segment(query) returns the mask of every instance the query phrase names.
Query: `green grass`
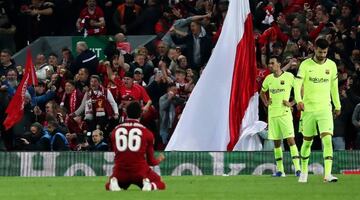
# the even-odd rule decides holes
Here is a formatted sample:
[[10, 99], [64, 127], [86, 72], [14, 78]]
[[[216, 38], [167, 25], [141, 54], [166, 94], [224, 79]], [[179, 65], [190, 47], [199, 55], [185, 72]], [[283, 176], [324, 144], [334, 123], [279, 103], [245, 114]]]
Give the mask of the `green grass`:
[[168, 200], [179, 199], [183, 200], [192, 199], [249, 199], [253, 200], [258, 199], [290, 200], [294, 199], [301, 200], [338, 200], [355, 199], [359, 198], [360, 192], [360, 176], [339, 175], [339, 183], [323, 183], [321, 176], [310, 175], [308, 184], [301, 184], [297, 182], [297, 178], [293, 176], [289, 176], [285, 178], [272, 178], [268, 176], [242, 176], [193, 176], [171, 177], [162, 177], [167, 185], [166, 191], [147, 192], [143, 192], [135, 186], [130, 187], [128, 191], [114, 192], [106, 192], [104, 189], [104, 184], [107, 179], [106, 177], [36, 177], [32, 178], [18, 177], [0, 177], [0, 200], [55, 200], [59, 199], [70, 200], [74, 199], [79, 200], [89, 200], [94, 199], [98, 200], [147, 199], [161, 199]]

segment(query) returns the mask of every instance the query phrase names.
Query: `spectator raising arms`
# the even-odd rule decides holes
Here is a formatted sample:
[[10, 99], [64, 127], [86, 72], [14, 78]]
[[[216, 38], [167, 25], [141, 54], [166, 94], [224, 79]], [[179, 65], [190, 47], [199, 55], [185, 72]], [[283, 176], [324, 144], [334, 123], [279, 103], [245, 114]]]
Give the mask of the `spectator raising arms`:
[[118, 107], [110, 91], [101, 85], [100, 77], [96, 75], [92, 75], [90, 78], [90, 87], [89, 91], [85, 93], [81, 104], [79, 108], [75, 111], [75, 115], [79, 116], [85, 111], [84, 119], [87, 123], [89, 130], [87, 131], [92, 131], [96, 129], [98, 124], [100, 126], [100, 130], [104, 130], [109, 118], [113, 118], [117, 119], [119, 115], [118, 111]]
[[96, 0], [87, 0], [87, 7], [82, 10], [78, 19], [76, 23], [76, 26], [79, 32], [83, 32], [84, 36], [91, 35], [102, 35], [106, 33], [105, 23], [104, 14], [102, 9], [96, 5]]

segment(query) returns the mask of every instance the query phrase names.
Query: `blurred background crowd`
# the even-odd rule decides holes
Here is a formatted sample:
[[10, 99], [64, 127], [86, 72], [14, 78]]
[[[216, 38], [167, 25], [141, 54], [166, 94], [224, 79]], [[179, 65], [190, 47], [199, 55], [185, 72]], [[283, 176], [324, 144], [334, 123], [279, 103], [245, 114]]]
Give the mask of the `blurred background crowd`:
[[[85, 36], [111, 35], [115, 38], [109, 41], [104, 51], [107, 58], [100, 60], [84, 41], [77, 42], [75, 53], [68, 47], [62, 47], [61, 54], [52, 53], [48, 54], [40, 53], [34, 56], [34, 63], [39, 85], [27, 88], [24, 115], [20, 122], [8, 130], [1, 126], [0, 133], [0, 150], [15, 151], [30, 151], [34, 150], [53, 151], [110, 151], [109, 135], [115, 126], [126, 119], [125, 109], [128, 102], [137, 101], [144, 107], [141, 122], [153, 132], [155, 137], [155, 149], [163, 151], [179, 119], [188, 99], [208, 60], [220, 34], [222, 25], [229, 5], [228, 0], [22, 0], [0, 0], [0, 75], [1, 79], [0, 94], [0, 119], [1, 125], [6, 117], [5, 111], [21, 80], [25, 68], [12, 59], [13, 54], [41, 36]], [[269, 55], [278, 55], [282, 57], [282, 69], [296, 75], [300, 62], [313, 55], [314, 42], [317, 37], [325, 37], [331, 44], [328, 57], [337, 63], [342, 109], [341, 116], [335, 119], [334, 148], [339, 150], [360, 148], [360, 0], [250, 0], [252, 14], [253, 12], [258, 72], [256, 82], [260, 89], [262, 81], [270, 72], [267, 67]], [[146, 46], [132, 46], [127, 40], [127, 35], [156, 35], [155, 39]], [[258, 134], [264, 141], [264, 150], [272, 150], [267, 139], [266, 130]], [[267, 121], [266, 108], [260, 104], [259, 109], [260, 120]], [[298, 130], [299, 113], [293, 108], [295, 129]], [[301, 134], [296, 132], [297, 145], [301, 145]], [[313, 148], [321, 149], [321, 145], [319, 141]], [[223, 66], [218, 66], [220, 71]]]

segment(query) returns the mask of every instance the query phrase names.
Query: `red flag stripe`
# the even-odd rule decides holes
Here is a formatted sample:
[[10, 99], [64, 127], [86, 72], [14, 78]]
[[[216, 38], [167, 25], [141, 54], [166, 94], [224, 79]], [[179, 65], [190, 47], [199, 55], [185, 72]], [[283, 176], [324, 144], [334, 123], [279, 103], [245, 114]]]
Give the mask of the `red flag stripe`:
[[29, 79], [28, 85], [32, 84], [33, 85], [38, 85], [38, 80], [35, 72], [35, 68], [32, 61], [31, 51], [29, 47], [27, 50], [26, 61], [25, 71], [28, 70], [30, 75], [30, 81]]
[[231, 90], [229, 112], [229, 117], [230, 139], [229, 143], [227, 146], [227, 151], [232, 151], [234, 147], [239, 139], [241, 134], [240, 131], [242, 120], [244, 116], [249, 103], [251, 97], [255, 94], [256, 90], [256, 66], [255, 47], [253, 34], [252, 15], [248, 13], [244, 26], [244, 33], [242, 38], [237, 46], [232, 83]]
[[21, 81], [17, 89], [15, 94], [12, 98], [6, 110], [7, 116], [3, 123], [4, 126], [6, 130], [7, 130], [13, 126], [21, 120], [23, 116], [24, 110], [25, 98], [25, 94], [28, 86], [32, 84], [36, 85], [38, 81], [36, 76], [35, 74], [35, 70], [32, 61], [31, 53], [30, 49], [27, 49], [26, 60], [25, 68], [25, 72]]

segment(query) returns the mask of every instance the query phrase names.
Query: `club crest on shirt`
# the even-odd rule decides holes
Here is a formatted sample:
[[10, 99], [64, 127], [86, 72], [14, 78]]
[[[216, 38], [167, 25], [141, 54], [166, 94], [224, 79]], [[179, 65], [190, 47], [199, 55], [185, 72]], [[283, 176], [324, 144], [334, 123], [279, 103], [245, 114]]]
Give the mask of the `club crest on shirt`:
[[280, 84], [283, 85], [285, 84], [285, 81], [283, 80], [281, 80]]
[[328, 69], [326, 69], [325, 72], [328, 76], [330, 74], [330, 70]]

